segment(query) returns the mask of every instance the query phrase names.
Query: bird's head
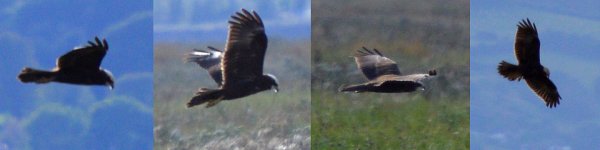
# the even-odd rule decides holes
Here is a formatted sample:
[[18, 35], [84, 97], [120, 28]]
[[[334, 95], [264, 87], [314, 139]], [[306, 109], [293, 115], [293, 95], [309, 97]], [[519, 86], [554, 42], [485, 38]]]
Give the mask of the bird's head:
[[112, 74], [109, 70], [103, 69], [101, 69], [105, 76], [104, 79], [105, 77], [105, 85], [109, 87], [110, 90], [111, 88], [111, 91], [114, 87], [114, 78]]
[[270, 74], [265, 74], [264, 76], [266, 77], [268, 84], [271, 87], [269, 88], [275, 91], [273, 92], [277, 92], [279, 91], [278, 86], [278, 81], [276, 77], [274, 75]]
[[429, 76], [436, 76], [437, 75], [437, 71], [434, 69], [428, 71]]
[[546, 75], [546, 77], [549, 77], [550, 75], [550, 70], [548, 68], [544, 67], [543, 68], [543, 69]]

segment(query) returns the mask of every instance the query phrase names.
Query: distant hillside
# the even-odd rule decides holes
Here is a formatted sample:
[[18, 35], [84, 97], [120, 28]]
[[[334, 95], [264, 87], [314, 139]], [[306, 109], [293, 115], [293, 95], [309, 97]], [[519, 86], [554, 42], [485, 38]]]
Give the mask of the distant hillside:
[[267, 35], [268, 34], [274, 37], [299, 38], [310, 38], [310, 17], [311, 13], [310, 6], [310, 1], [306, 0], [302, 1], [256, 1], [240, 2], [232, 0], [214, 1], [203, 1], [176, 0], [172, 1], [156, 1], [154, 6], [155, 10], [154, 22], [155, 40], [160, 41], [212, 41], [216, 39], [225, 39], [227, 31], [227, 22], [232, 14], [242, 8], [257, 11], [265, 23]]

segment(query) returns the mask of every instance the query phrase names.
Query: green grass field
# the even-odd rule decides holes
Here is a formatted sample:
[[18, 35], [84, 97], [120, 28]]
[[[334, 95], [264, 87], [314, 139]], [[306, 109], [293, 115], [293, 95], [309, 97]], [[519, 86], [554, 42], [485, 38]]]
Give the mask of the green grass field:
[[186, 96], [181, 97], [181, 100], [159, 103], [155, 112], [155, 138], [155, 148], [160, 149], [169, 149], [174, 148], [191, 149], [195, 148], [206, 149], [219, 149], [252, 148], [260, 149], [281, 147], [304, 148], [310, 146], [310, 135], [309, 115], [310, 105], [309, 101], [306, 97], [307, 92], [303, 93], [293, 93], [289, 92], [271, 93], [265, 92], [235, 101], [224, 101], [214, 107], [207, 109], [202, 106], [186, 109], [183, 104], [187, 101]]
[[419, 94], [365, 94], [322, 92], [312, 91], [313, 102], [312, 123], [313, 146], [322, 149], [469, 149], [469, 104], [464, 97], [433, 100], [428, 100]]
[[[399, 0], [395, 1], [381, 0], [362, 1], [358, 0], [312, 0], [312, 79], [312, 103], [311, 122], [312, 148], [319, 149], [455, 149], [469, 149], [469, 0], [452, 1], [436, 0], [413, 1], [407, 0]], [[356, 66], [352, 55], [363, 46], [378, 49], [387, 57], [397, 62], [400, 71], [404, 74], [423, 73], [435, 68], [439, 76], [423, 82], [427, 90], [411, 93], [390, 94], [374, 93], [340, 93], [335, 90], [344, 85], [365, 82], [365, 78]]]

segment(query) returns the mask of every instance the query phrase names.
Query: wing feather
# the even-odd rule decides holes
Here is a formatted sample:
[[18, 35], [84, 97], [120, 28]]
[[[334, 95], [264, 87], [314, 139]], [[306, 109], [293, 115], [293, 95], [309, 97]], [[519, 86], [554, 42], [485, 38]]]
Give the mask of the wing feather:
[[397, 66], [396, 62], [388, 58], [383, 56], [377, 49], [370, 50], [362, 46], [362, 50], [358, 50], [354, 57], [356, 63], [358, 67], [369, 80], [372, 80], [380, 76], [385, 75], [399, 75], [401, 74]]
[[377, 83], [376, 86], [378, 86], [385, 82], [389, 82], [393, 81], [400, 82], [413, 82], [422, 83], [420, 82], [436, 75], [428, 74], [412, 74], [410, 75], [406, 75], [402, 76], [396, 75], [383, 75], [378, 77], [374, 80], [372, 80], [373, 83]]
[[89, 45], [81, 48], [77, 48], [65, 54], [58, 58], [57, 63], [57, 67], [60, 69], [71, 69], [75, 68], [80, 69], [99, 69], [101, 63], [108, 50], [108, 45], [105, 38], [101, 42], [98, 37], [95, 37], [95, 43], [91, 41], [87, 41]]
[[516, 34], [515, 47], [515, 55], [519, 63], [525, 65], [540, 65], [540, 58], [539, 54], [540, 46], [540, 42], [538, 36], [537, 29], [534, 23], [533, 23], [528, 19], [523, 20], [517, 25], [518, 27]]
[[561, 97], [559, 94], [555, 85], [554, 84], [548, 77], [544, 76], [537, 76], [537, 77], [525, 79], [528, 85], [546, 104], [546, 106], [551, 107], [549, 108], [556, 107], [560, 102]]
[[237, 12], [232, 16], [230, 21], [228, 38], [221, 65], [223, 72], [223, 88], [232, 85], [236, 85], [236, 82], [243, 82], [247, 80], [253, 80], [263, 75], [263, 62], [266, 51], [268, 39], [267, 39], [262, 21], [254, 11], [251, 13], [242, 8], [241, 12]]
[[195, 62], [201, 67], [207, 70], [213, 80], [220, 86], [222, 85], [222, 72], [221, 67], [222, 51], [213, 47], [209, 46], [208, 45], [208, 50], [196, 49], [195, 48], [193, 52], [188, 53], [185, 58], [187, 62]]

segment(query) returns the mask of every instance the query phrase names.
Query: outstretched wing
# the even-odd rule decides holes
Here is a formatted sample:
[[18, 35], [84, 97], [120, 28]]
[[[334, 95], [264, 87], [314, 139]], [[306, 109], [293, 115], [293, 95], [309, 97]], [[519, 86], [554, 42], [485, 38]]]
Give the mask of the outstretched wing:
[[560, 102], [561, 97], [558, 92], [556, 87], [554, 84], [548, 77], [544, 76], [536, 76], [538, 77], [529, 78], [525, 79], [530, 88], [543, 100], [545, 101], [546, 105], [547, 106], [551, 108], [557, 106]]
[[431, 78], [431, 77], [436, 75], [435, 70], [431, 71], [427, 74], [414, 74], [402, 76], [394, 75], [384, 75], [379, 77], [374, 80], [370, 81], [373, 83], [376, 83], [375, 86], [379, 86], [385, 82], [410, 82], [421, 83], [421, 81]]
[[222, 85], [222, 72], [220, 62], [221, 64], [222, 55], [222, 51], [210, 46], [207, 46], [208, 50], [196, 49], [195, 48], [193, 52], [188, 53], [185, 58], [187, 62], [194, 62], [196, 63], [201, 67], [207, 70], [213, 80], [220, 86]]
[[77, 48], [61, 56], [57, 61], [57, 67], [60, 69], [74, 69], [72, 68], [81, 69], [99, 69], [101, 63], [103, 58], [106, 54], [109, 48], [105, 38], [101, 42], [97, 36], [95, 42], [89, 41], [89, 45], [82, 48]]
[[263, 74], [263, 63], [268, 41], [265, 32], [263, 22], [257, 13], [253, 11], [251, 13], [244, 9], [240, 12], [236, 12], [236, 14], [231, 16], [231, 20], [229, 22], [229, 31], [228, 38], [223, 58], [221, 63], [223, 72], [223, 87], [226, 87], [230, 85], [236, 85], [237, 82], [242, 82], [255, 79]]
[[540, 64], [540, 56], [539, 58], [540, 50], [540, 42], [538, 36], [537, 29], [534, 23], [533, 23], [528, 19], [523, 20], [517, 25], [518, 27], [516, 34], [515, 47], [515, 54], [519, 64], [528, 65], [536, 65]]
[[363, 50], [358, 50], [354, 57], [358, 67], [369, 80], [371, 80], [383, 75], [399, 75], [401, 74], [397, 66], [396, 62], [388, 58], [383, 56], [377, 49], [370, 50], [362, 46]]

